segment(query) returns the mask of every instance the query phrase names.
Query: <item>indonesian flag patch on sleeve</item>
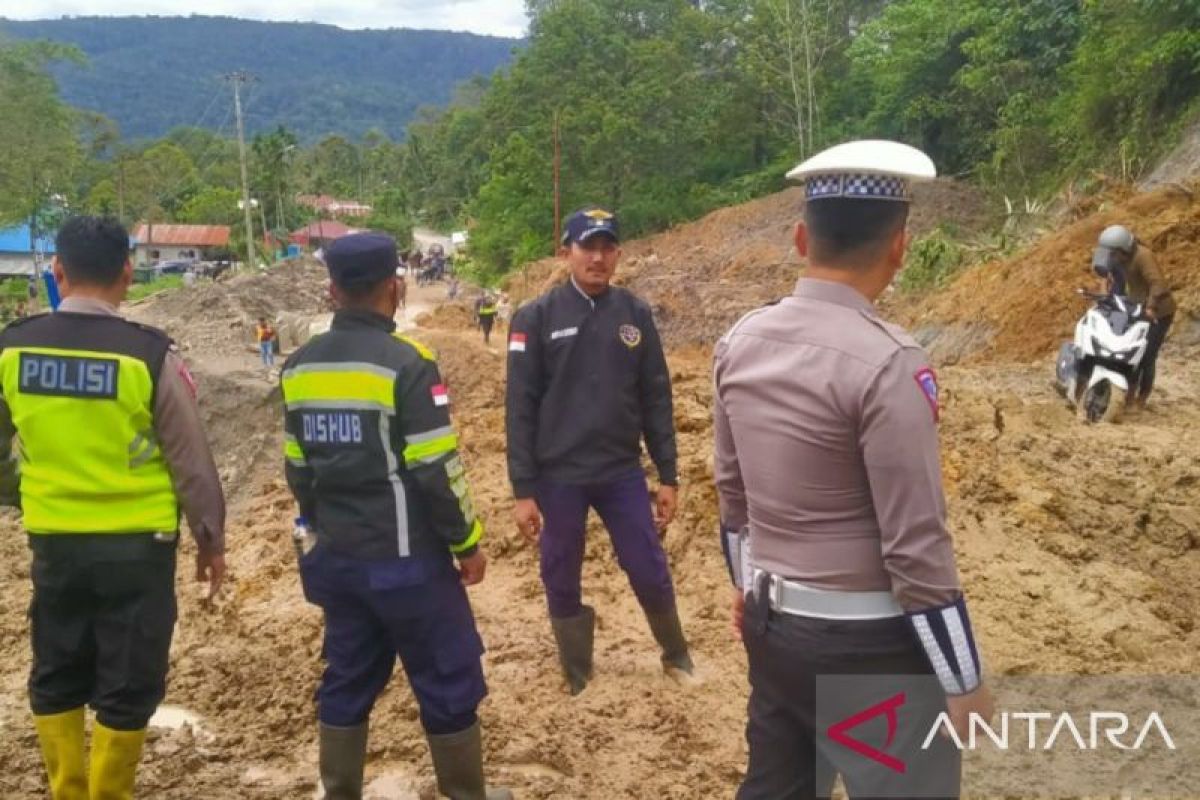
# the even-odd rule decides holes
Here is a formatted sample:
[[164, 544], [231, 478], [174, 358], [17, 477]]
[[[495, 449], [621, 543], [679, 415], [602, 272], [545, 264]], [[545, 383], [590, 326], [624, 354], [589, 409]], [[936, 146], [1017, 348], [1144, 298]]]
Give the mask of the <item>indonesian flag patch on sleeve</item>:
[[434, 404], [439, 407], [448, 405], [450, 401], [447, 388], [444, 384], [438, 384], [432, 387], [431, 392]]
[[527, 334], [523, 333], [515, 332], [510, 335], [509, 344], [509, 352], [525, 352], [526, 350]]
[[197, 398], [197, 383], [185, 364], [180, 360], [178, 367], [178, 373], [187, 387], [193, 399]]

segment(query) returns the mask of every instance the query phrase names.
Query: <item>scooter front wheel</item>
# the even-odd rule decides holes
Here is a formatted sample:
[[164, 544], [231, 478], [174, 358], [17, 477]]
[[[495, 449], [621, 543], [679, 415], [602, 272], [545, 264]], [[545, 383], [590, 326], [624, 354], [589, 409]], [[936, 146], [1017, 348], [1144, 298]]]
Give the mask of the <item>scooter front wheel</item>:
[[1108, 380], [1102, 380], [1095, 384], [1085, 389], [1077, 407], [1080, 418], [1088, 423], [1114, 423], [1119, 420], [1124, 404], [1123, 392], [1117, 391]]

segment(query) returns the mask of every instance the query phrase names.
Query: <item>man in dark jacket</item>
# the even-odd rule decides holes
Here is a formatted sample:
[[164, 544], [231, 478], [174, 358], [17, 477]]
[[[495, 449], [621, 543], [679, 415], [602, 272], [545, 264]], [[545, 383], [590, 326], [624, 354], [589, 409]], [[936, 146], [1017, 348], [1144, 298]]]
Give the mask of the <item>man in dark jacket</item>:
[[431, 351], [394, 331], [398, 296], [395, 242], [382, 234], [359, 234], [338, 239], [325, 255], [338, 308], [330, 331], [308, 342], [287, 360], [281, 380], [286, 411], [285, 468], [288, 484], [317, 543], [301, 556], [300, 569], [305, 596], [325, 612], [324, 653], [327, 665], [318, 694], [320, 729], [320, 773], [327, 800], [361, 800], [369, 715], [375, 701], [388, 684], [398, 654], [416, 697], [441, 793], [455, 800], [512, 800], [509, 791], [485, 789], [477, 706], [487, 693], [480, 661], [483, 648], [464, 587], [482, 582], [487, 561], [479, 546], [483, 531], [472, 504], [449, 413], [449, 398]]
[[[625, 570], [663, 653], [663, 668], [674, 674], [692, 672], [692, 663], [679, 621], [670, 573], [660, 537], [672, 520], [677, 506], [676, 451], [669, 372], [649, 305], [626, 290], [610, 286], [620, 254], [617, 219], [607, 211], [591, 207], [569, 217], [562, 243], [572, 272], [569, 280], [517, 311], [510, 331], [507, 397], [508, 460], [518, 527], [529, 539], [540, 538], [541, 572], [560, 660], [573, 695], [582, 691], [591, 675], [595, 611], [581, 602], [581, 577], [587, 514], [593, 507], [607, 526], [620, 566]], [[660, 477], [653, 513], [641, 461], [641, 441], [643, 436]]]

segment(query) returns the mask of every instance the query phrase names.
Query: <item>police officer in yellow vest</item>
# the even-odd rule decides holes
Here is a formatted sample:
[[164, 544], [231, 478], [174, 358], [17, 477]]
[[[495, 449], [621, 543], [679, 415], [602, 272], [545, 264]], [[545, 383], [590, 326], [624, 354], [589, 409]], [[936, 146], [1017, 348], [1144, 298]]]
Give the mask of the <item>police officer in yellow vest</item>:
[[498, 306], [496, 298], [492, 292], [488, 291], [476, 301], [476, 310], [479, 326], [484, 336], [485, 345], [490, 344], [490, 338], [498, 313]]
[[[217, 472], [202, 429], [190, 376], [163, 332], [124, 320], [116, 311], [132, 280], [128, 233], [117, 221], [77, 216], [66, 221], [59, 232], [53, 273], [65, 299], [57, 311], [16, 322], [0, 333], [0, 501], [21, 507], [33, 555], [31, 620], [33, 664], [29, 682], [31, 705], [54, 800], [129, 800], [148, 722], [164, 695], [170, 642], [176, 617], [174, 578], [181, 505], [198, 545], [197, 580], [208, 580], [212, 597], [224, 575], [224, 501]], [[84, 729], [87, 704], [96, 712], [89, 763], [85, 768]]]

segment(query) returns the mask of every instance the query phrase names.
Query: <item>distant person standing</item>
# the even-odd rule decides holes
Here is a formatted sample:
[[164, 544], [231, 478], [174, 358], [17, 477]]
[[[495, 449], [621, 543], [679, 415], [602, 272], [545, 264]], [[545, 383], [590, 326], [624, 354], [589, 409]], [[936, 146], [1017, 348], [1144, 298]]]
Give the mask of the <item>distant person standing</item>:
[[[625, 289], [610, 285], [620, 257], [617, 218], [603, 209], [587, 207], [568, 218], [563, 243], [571, 277], [515, 314], [509, 337], [506, 418], [509, 474], [515, 498], [514, 516], [522, 535], [539, 542], [541, 574], [560, 662], [572, 694], [582, 692], [592, 675], [595, 612], [582, 602], [581, 579], [588, 512], [594, 507], [608, 529], [620, 566], [625, 571], [661, 651], [664, 671], [691, 674], [693, 665], [681, 625], [668, 563], [661, 540], [677, 509], [677, 459], [669, 372], [650, 306]], [[660, 486], [652, 503], [641, 461], [643, 438], [657, 468]]]
[[269, 369], [274, 367], [274, 349], [277, 333], [269, 321], [264, 317], [259, 317], [255, 333], [259, 347], [261, 359], [264, 366]]
[[39, 294], [37, 269], [35, 266], [35, 272], [28, 277], [27, 288], [28, 306], [31, 313], [36, 313], [39, 308]]
[[479, 327], [483, 333], [485, 345], [490, 344], [490, 336], [494, 327], [498, 310], [495, 297], [491, 292], [487, 292], [476, 301], [476, 312]]

